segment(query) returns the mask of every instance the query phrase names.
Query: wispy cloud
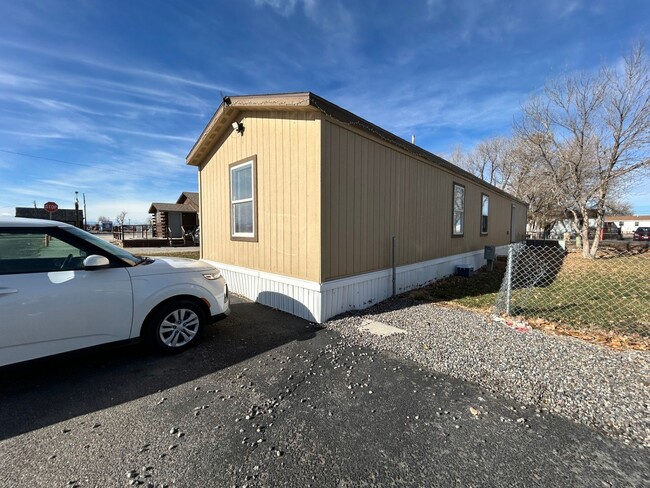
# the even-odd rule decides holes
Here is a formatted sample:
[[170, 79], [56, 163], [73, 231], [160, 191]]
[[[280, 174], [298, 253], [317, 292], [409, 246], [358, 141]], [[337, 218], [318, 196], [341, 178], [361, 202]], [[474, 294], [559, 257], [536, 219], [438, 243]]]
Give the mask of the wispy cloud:
[[23, 138], [32, 139], [63, 139], [67, 137], [60, 133], [48, 133], [26, 132], [3, 129], [0, 129], [0, 133], [16, 136]]
[[[82, 93], [75, 96], [80, 100], [85, 99], [89, 101], [105, 105], [123, 107], [137, 111], [140, 114], [161, 114], [180, 115], [196, 117], [204, 117], [209, 111], [206, 103], [202, 101], [201, 106], [204, 110], [188, 110], [172, 107], [165, 104], [161, 104], [145, 103], [122, 100], [114, 97], [93, 95]], [[58, 93], [68, 95], [74, 94], [72, 90], [68, 91], [54, 89]], [[125, 115], [118, 111], [112, 111], [113, 115], [117, 117], [121, 117]]]
[[268, 6], [274, 9], [283, 16], [288, 16], [294, 13], [297, 5], [301, 5], [305, 10], [309, 9], [312, 10], [316, 4], [316, 0], [254, 0], [255, 5], [260, 6]]
[[103, 132], [99, 124], [82, 118], [76, 118], [69, 114], [65, 116], [53, 114], [46, 111], [35, 121], [33, 116], [24, 116], [0, 117], [0, 126], [14, 125], [17, 129], [0, 128], [0, 133], [16, 136], [23, 139], [46, 139], [86, 141], [101, 144], [112, 144], [115, 140]]
[[[314, 25], [326, 34], [332, 36], [328, 39], [328, 43], [342, 46], [351, 42], [354, 38], [356, 29], [354, 16], [344, 3], [337, 0], [329, 0], [325, 2], [317, 0], [254, 0], [254, 4], [260, 7], [270, 7], [285, 18], [300, 12]], [[345, 56], [345, 51], [339, 51], [339, 56]]]
[[492, 42], [499, 41], [506, 35], [524, 28], [521, 15], [522, 8], [516, 4], [506, 4], [493, 0], [427, 0], [428, 20], [444, 30], [448, 42], [461, 42], [466, 43], [476, 40], [486, 40]]
[[41, 85], [38, 81], [31, 77], [23, 76], [19, 76], [8, 72], [0, 73], [0, 84], [9, 87], [17, 87], [36, 86]]
[[48, 110], [67, 113], [74, 112], [92, 115], [106, 115], [104, 112], [98, 111], [81, 105], [48, 98], [44, 98], [39, 96], [24, 96], [5, 92], [0, 94], [0, 99], [17, 103], [21, 103], [35, 109]]
[[551, 15], [557, 18], [562, 18], [570, 16], [583, 10], [586, 8], [596, 12], [600, 10], [599, 1], [592, 1], [585, 5], [585, 2], [581, 0], [548, 0], [542, 3], [546, 8], [549, 15]]
[[76, 188], [79, 186], [78, 185], [70, 183], [69, 180], [64, 180], [46, 179], [42, 179], [38, 181], [44, 185], [48, 185], [61, 186], [69, 188]]
[[[520, 103], [526, 94], [508, 84], [507, 79], [514, 75], [509, 70], [481, 68], [471, 72], [455, 71], [448, 69], [424, 70], [420, 73], [412, 73], [409, 69], [396, 75], [389, 70], [372, 70], [347, 83], [345, 89], [337, 91], [332, 100], [374, 123], [389, 130], [406, 139], [413, 133], [417, 136], [420, 145], [435, 152], [440, 148], [436, 145], [426, 146], [427, 142], [434, 143], [434, 136], [446, 130], [460, 138], [468, 138], [477, 133], [496, 128], [500, 132], [509, 130], [513, 116], [519, 109]], [[484, 86], [499, 87], [485, 94]], [[427, 83], [421, 83], [423, 78], [427, 79]]]
[[168, 134], [147, 132], [135, 130], [116, 128], [118, 127], [105, 127], [105, 130], [112, 132], [127, 134], [136, 136], [152, 138], [157, 139], [162, 139], [174, 141], [183, 141], [192, 143], [196, 141], [196, 137], [183, 136], [179, 136]]
[[427, 17], [429, 21], [444, 30], [447, 40], [452, 43], [456, 42], [469, 43], [476, 41], [484, 41], [495, 42], [501, 41], [515, 33], [522, 33], [528, 31], [542, 19], [556, 22], [578, 14], [587, 9], [594, 14], [602, 11], [601, 1], [597, 0], [585, 4], [583, 0], [547, 0], [543, 2], [530, 3], [514, 2], [503, 2], [496, 0], [426, 0]]
[[123, 65], [115, 64], [83, 56], [77, 51], [71, 53], [64, 50], [55, 50], [23, 42], [16, 42], [9, 39], [0, 39], [0, 44], [14, 48], [53, 58], [60, 59], [73, 64], [82, 64], [100, 69], [137, 77], [143, 77], [172, 84], [178, 84], [218, 91], [232, 91], [230, 87], [212, 83], [199, 79], [191, 79], [174, 74], [141, 68], [135, 68]]
[[149, 162], [149, 164], [155, 167], [157, 171], [177, 171], [180, 169], [186, 169], [185, 160], [182, 154], [178, 153], [173, 153], [168, 151], [156, 149], [146, 151], [141, 155], [141, 159]]

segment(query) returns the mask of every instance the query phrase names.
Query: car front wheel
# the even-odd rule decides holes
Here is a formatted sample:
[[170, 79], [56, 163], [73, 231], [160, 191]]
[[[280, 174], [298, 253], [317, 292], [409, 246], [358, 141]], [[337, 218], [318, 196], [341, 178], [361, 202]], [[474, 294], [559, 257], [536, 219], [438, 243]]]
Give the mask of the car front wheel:
[[159, 350], [168, 353], [179, 352], [187, 348], [196, 341], [205, 323], [204, 315], [201, 309], [195, 304], [189, 301], [176, 301], [163, 306], [153, 315], [150, 325], [147, 330], [149, 343]]

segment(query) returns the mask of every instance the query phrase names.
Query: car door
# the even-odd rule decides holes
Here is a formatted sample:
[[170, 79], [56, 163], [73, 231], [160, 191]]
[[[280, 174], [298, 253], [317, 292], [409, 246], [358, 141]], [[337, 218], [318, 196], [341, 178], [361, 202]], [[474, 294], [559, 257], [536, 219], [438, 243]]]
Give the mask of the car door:
[[83, 260], [91, 251], [73, 240], [68, 240], [55, 229], [39, 228], [0, 229], [0, 365], [26, 360], [118, 340], [129, 338], [133, 312], [131, 280], [125, 267], [113, 267], [105, 269], [83, 270]]

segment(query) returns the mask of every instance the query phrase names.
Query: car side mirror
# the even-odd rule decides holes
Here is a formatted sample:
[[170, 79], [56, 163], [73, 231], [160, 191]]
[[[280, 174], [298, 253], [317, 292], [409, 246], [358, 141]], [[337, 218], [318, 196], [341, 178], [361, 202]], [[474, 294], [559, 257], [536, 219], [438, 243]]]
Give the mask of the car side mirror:
[[107, 268], [110, 266], [110, 261], [105, 256], [97, 255], [89, 255], [84, 259], [83, 264], [85, 270], [95, 270]]

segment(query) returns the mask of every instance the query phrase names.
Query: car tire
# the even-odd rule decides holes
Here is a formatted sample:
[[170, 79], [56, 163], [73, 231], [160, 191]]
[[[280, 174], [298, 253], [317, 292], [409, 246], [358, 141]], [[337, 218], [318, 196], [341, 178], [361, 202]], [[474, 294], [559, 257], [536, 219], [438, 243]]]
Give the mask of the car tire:
[[196, 342], [206, 322], [205, 315], [202, 309], [196, 304], [187, 300], [179, 300], [163, 305], [152, 314], [146, 329], [146, 339], [150, 346], [160, 352], [167, 353], [176, 353], [185, 350]]

